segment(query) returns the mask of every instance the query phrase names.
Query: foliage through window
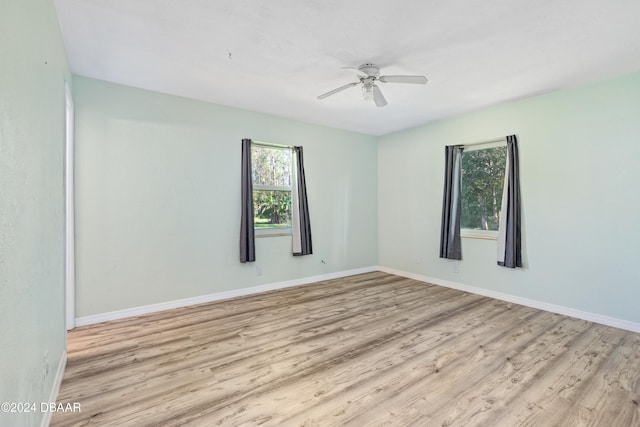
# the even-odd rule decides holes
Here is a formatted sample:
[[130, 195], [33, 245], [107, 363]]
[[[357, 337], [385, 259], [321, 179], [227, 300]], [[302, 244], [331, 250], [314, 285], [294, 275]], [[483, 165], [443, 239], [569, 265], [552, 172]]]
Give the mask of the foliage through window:
[[252, 177], [253, 183], [254, 219], [255, 229], [287, 229], [291, 227], [292, 155], [292, 149], [286, 148], [264, 146], [252, 144]]
[[465, 149], [462, 156], [461, 171], [461, 187], [462, 197], [461, 228], [469, 230], [482, 230], [497, 231], [499, 227], [507, 154], [506, 145], [492, 148]]

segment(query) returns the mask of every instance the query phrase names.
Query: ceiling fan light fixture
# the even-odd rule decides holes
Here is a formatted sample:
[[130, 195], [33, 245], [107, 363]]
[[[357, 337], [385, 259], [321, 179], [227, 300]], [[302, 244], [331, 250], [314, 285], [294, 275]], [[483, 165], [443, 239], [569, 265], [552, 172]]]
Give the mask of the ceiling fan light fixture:
[[362, 87], [363, 100], [368, 101], [372, 101], [374, 98], [374, 85], [372, 84], [364, 84]]

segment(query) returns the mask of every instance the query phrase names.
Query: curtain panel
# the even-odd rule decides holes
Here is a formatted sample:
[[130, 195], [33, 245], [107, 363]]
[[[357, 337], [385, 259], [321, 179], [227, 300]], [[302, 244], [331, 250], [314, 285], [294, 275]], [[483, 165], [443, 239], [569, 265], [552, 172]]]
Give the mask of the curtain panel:
[[503, 192], [502, 207], [502, 214], [500, 220], [498, 243], [498, 265], [511, 268], [522, 267], [521, 230], [521, 203], [519, 169], [519, 158], [517, 140], [516, 135], [507, 136], [507, 162], [505, 174], [505, 183]]
[[253, 189], [251, 159], [251, 149], [252, 141], [249, 139], [242, 139], [242, 146], [241, 181], [241, 215], [240, 238], [240, 263], [255, 262], [255, 246], [254, 223]]
[[293, 170], [295, 175], [292, 181], [292, 227], [293, 255], [298, 256], [309, 255], [313, 253], [312, 248], [312, 238], [306, 187], [303, 156], [303, 147], [293, 147], [294, 157], [294, 165]]
[[462, 260], [461, 249], [460, 223], [461, 209], [461, 161], [464, 146], [445, 146], [445, 173], [442, 212], [440, 249], [440, 258]]

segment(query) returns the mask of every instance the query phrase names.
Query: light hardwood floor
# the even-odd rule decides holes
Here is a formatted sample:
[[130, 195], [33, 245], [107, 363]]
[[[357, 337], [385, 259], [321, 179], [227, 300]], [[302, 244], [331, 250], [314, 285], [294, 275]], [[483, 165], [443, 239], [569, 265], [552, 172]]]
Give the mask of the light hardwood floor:
[[640, 335], [626, 331], [378, 272], [78, 328], [69, 334], [68, 363], [58, 400], [63, 403], [80, 402], [82, 412], [54, 414], [51, 426], [238, 426], [242, 425], [295, 426], [607, 426], [640, 426]]

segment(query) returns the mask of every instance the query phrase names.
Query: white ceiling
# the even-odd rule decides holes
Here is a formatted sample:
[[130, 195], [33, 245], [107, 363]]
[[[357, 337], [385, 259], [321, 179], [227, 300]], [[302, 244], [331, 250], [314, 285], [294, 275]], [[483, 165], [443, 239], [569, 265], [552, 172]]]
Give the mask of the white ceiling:
[[[198, 0], [55, 0], [72, 73], [122, 84], [374, 135], [384, 134], [475, 109], [640, 70], [640, 1], [634, 0]], [[379, 64], [383, 74], [416, 74], [428, 76], [428, 85], [379, 84], [390, 105], [378, 109], [373, 102], [364, 102], [358, 86], [319, 101], [316, 96], [357, 79], [354, 73], [340, 68], [369, 62]]]

